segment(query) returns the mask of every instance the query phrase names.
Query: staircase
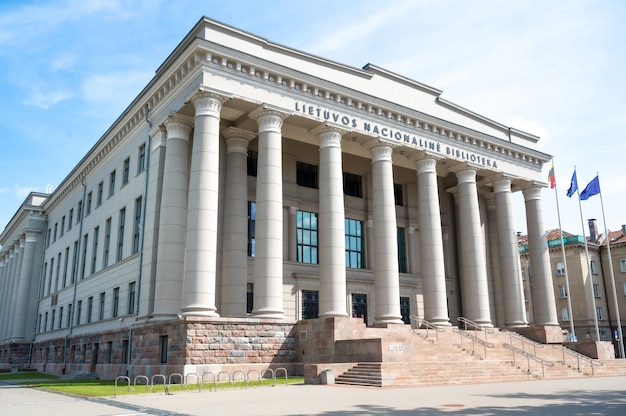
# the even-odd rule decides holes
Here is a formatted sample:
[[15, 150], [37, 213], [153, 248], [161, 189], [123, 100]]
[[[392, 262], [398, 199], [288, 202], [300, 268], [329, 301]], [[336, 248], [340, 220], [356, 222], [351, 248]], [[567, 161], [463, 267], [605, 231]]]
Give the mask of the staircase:
[[464, 384], [494, 382], [523, 381], [542, 379], [573, 378], [596, 376], [626, 375], [626, 360], [592, 360], [559, 345], [540, 344], [516, 334], [491, 328], [489, 334], [482, 331], [464, 331], [456, 328], [412, 330], [401, 328], [387, 328], [383, 331], [373, 328], [368, 339], [369, 347], [376, 336], [380, 339], [383, 362], [355, 362], [351, 368], [335, 377], [335, 383], [375, 387]]

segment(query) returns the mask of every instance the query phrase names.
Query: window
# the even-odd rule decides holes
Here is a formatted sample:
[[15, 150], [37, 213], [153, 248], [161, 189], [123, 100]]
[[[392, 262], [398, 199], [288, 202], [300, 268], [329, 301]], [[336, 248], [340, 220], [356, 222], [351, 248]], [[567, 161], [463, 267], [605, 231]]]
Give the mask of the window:
[[247, 283], [247, 300], [246, 309], [247, 313], [251, 313], [253, 309], [253, 292], [254, 284], [252, 283]]
[[556, 274], [559, 275], [565, 275], [565, 264], [562, 262], [557, 262], [556, 265]]
[[302, 290], [302, 319], [314, 319], [318, 318], [319, 310], [319, 292], [310, 290]]
[[92, 253], [91, 270], [91, 274], [94, 274], [96, 271], [97, 255], [98, 247], [99, 231], [99, 227], [95, 227], [94, 232], [92, 247]]
[[77, 270], [76, 271], [78, 256], [78, 252], [79, 248], [78, 245], [78, 241], [77, 239], [74, 243], [73, 260], [72, 267], [71, 282], [73, 285], [74, 281], [75, 283]]
[[88, 298], [87, 313], [87, 323], [91, 323], [92, 319], [93, 305], [93, 296], [92, 296]]
[[47, 332], [48, 328], [47, 330], [48, 318], [48, 312], [45, 312], [44, 328], [44, 332]]
[[106, 220], [105, 227], [104, 245], [103, 256], [103, 266], [101, 267], [105, 268], [108, 267], [109, 255], [110, 244], [111, 234], [111, 226], [112, 220], [110, 217]]
[[624, 294], [626, 297], [626, 282], [623, 284], [624, 288]]
[[102, 204], [103, 198], [103, 181], [102, 181], [98, 184], [97, 193], [97, 206], [99, 206]]
[[139, 147], [138, 154], [138, 167], [137, 172], [139, 173], [145, 170], [146, 158], [146, 146], [147, 145], [143, 144]]
[[398, 257], [398, 267], [400, 273], [407, 273], [407, 265], [406, 248], [406, 244], [405, 229], [401, 227], [397, 227], [397, 235]]
[[620, 271], [622, 272], [626, 272], [626, 259], [621, 259], [620, 262]]
[[134, 230], [133, 235], [133, 254], [139, 252], [140, 240], [140, 232], [142, 209], [142, 197], [138, 197], [135, 202], [135, 214], [133, 230]]
[[71, 230], [73, 219], [73, 209], [70, 209], [69, 213], [68, 224], [68, 231]]
[[353, 174], [345, 172], [343, 174], [343, 180], [344, 194], [350, 196], [362, 198], [362, 176]]
[[72, 320], [72, 304], [68, 304], [67, 310], [68, 310], [66, 326], [67, 327], [69, 328], [71, 324]]
[[561, 311], [561, 320], [564, 321], [569, 321], [570, 319], [569, 312], [568, 308], [562, 308]]
[[57, 261], [55, 277], [55, 291], [58, 291], [60, 288], [59, 281], [60, 277], [60, 273], [61, 259], [62, 254], [60, 251], [58, 254]]
[[596, 261], [591, 260], [590, 263], [591, 272], [593, 275], [597, 275], [598, 274]]
[[84, 279], [85, 275], [86, 260], [87, 250], [88, 238], [88, 234], [85, 234], [83, 238], [82, 256], [81, 263], [80, 280]]
[[130, 315], [134, 313], [135, 309], [136, 286], [136, 282], [132, 282], [130, 283], [129, 284], [128, 305], [128, 314]]
[[124, 230], [125, 224], [125, 217], [126, 209], [122, 208], [120, 211], [119, 216], [118, 238], [117, 249], [117, 253], [116, 260], [121, 261], [123, 257]]
[[363, 257], [364, 257], [363, 236], [363, 226], [362, 221], [345, 218], [345, 236], [346, 258], [346, 267], [351, 268], [365, 268]]
[[83, 202], [82, 200], [78, 202], [77, 216], [76, 223], [77, 224], [79, 223], [82, 217], [83, 211]]
[[116, 171], [114, 170], [110, 173], [109, 184], [109, 197], [113, 196], [115, 191]]
[[593, 285], [593, 289], [594, 297], [596, 298], [600, 298], [600, 288], [598, 283], [594, 283]]
[[86, 216], [87, 216], [91, 213], [92, 201], [92, 193], [91, 191], [87, 194], [86, 207]]
[[247, 175], [250, 176], [256, 177], [257, 175], [258, 157], [258, 152], [254, 151], [248, 151], [247, 164]]
[[59, 328], [63, 328], [63, 319], [64, 307], [61, 306], [59, 309]]
[[46, 244], [46, 248], [50, 246], [52, 231], [52, 230], [53, 229], [49, 228], [47, 233]]
[[53, 241], [54, 243], [57, 239], [58, 229], [58, 223], [55, 223], [54, 228], [54, 232]]
[[68, 269], [69, 257], [70, 247], [68, 246], [65, 251], [64, 265], [63, 272], [63, 287], [66, 287], [67, 283], [67, 275]]
[[107, 344], [107, 352], [106, 361], [109, 365], [110, 364], [112, 363], [113, 343], [112, 341], [108, 341]]
[[302, 162], [297, 161], [296, 166], [296, 175], [297, 185], [317, 189], [318, 187], [318, 166]]
[[56, 311], [57, 310], [53, 309], [51, 315], [51, 331], [54, 331], [55, 325], [56, 315]]
[[160, 363], [163, 364], [167, 363], [168, 353], [168, 336], [166, 335], [162, 335], [159, 337], [160, 345]]
[[54, 265], [54, 256], [50, 261], [49, 279], [48, 282], [48, 293], [49, 295], [52, 291], [52, 280]]
[[567, 289], [566, 286], [562, 285], [560, 285], [558, 286], [559, 298], [563, 299], [568, 297]]
[[64, 215], [61, 220], [60, 233], [60, 237], [64, 235], [65, 229], [66, 218]]
[[124, 364], [128, 364], [129, 360], [129, 340], [127, 339], [123, 339], [122, 342], [122, 360]]
[[104, 316], [105, 302], [106, 294], [107, 293], [104, 292], [100, 293], [99, 304], [99, 319], [100, 321], [104, 320]]
[[603, 320], [603, 314], [602, 307], [596, 307], [596, 311], [597, 319], [599, 320]]
[[123, 171], [122, 186], [128, 184], [129, 180], [130, 160], [130, 158], [128, 158], [124, 160], [123, 165]]
[[302, 263], [317, 264], [318, 262], [318, 247], [317, 214], [315, 213], [301, 211], [297, 211], [296, 216], [296, 221], [297, 227], [296, 231], [297, 235], [297, 261]]
[[77, 302], [76, 319], [76, 325], [80, 325], [81, 323], [82, 305], [82, 300], [80, 300]]
[[39, 314], [38, 319], [38, 332], [41, 333], [42, 331], [42, 314]]
[[112, 317], [114, 318], [118, 316], [119, 300], [119, 287], [117, 287], [113, 289], [113, 300]]
[[399, 206], [403, 206], [403, 188], [401, 184], [398, 184], [394, 183], [394, 197], [395, 205]]
[[256, 203], [249, 200], [248, 205], [248, 256], [255, 257], [255, 233], [256, 211]]

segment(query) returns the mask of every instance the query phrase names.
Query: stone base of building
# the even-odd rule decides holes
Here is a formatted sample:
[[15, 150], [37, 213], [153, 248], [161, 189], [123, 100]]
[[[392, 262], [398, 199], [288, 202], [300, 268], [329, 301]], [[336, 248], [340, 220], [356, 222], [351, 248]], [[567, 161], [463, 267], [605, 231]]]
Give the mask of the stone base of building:
[[5, 371], [22, 371], [29, 368], [30, 343], [22, 340], [17, 340], [15, 341], [11, 341], [0, 346], [0, 370]]
[[141, 374], [149, 378], [157, 374], [169, 375], [174, 374], [182, 375], [227, 372], [232, 375], [236, 371], [251, 373], [253, 377], [269, 368], [273, 369], [284, 368], [291, 374], [302, 374], [302, 366], [297, 364], [295, 341], [295, 323], [268, 319], [244, 319], [185, 317], [181, 319], [137, 322], [133, 326], [117, 330], [37, 341], [32, 344], [32, 354], [28, 354], [31, 344], [24, 344], [19, 354], [7, 345], [1, 346], [3, 367], [8, 367], [17, 360], [26, 365], [37, 370], [60, 375], [93, 374], [102, 379], [114, 379], [121, 375], [133, 378]]
[[578, 342], [567, 342], [563, 344], [566, 347], [591, 358], [603, 360], [610, 360], [615, 359], [615, 349], [613, 344], [608, 341], [580, 341]]
[[531, 327], [516, 328], [513, 330], [523, 336], [542, 344], [562, 344], [564, 340], [564, 336], [563, 329], [559, 326], [529, 326]]

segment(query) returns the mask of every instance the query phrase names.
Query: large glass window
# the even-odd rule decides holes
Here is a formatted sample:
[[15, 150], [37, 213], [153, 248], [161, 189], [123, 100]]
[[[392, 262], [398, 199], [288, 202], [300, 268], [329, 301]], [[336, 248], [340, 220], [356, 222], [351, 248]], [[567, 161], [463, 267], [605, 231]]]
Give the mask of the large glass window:
[[248, 201], [248, 206], [248, 256], [255, 257], [255, 233], [256, 211], [256, 203], [252, 201]]
[[398, 257], [398, 267], [400, 273], [407, 273], [407, 267], [406, 246], [406, 242], [405, 229], [401, 227], [397, 227], [397, 232]]
[[345, 218], [345, 236], [346, 258], [346, 267], [351, 268], [365, 268], [364, 259], [363, 232], [363, 225], [362, 221]]
[[296, 217], [297, 231], [297, 261], [303, 263], [318, 264], [318, 242], [317, 219], [317, 214], [311, 212], [297, 211]]
[[119, 213], [119, 219], [118, 236], [117, 253], [116, 260], [121, 261], [123, 257], [124, 232], [125, 226], [125, 219], [126, 209], [122, 208]]
[[343, 174], [343, 178], [344, 194], [350, 196], [362, 198], [362, 176], [345, 172]]
[[297, 185], [317, 189], [318, 187], [318, 166], [303, 162], [296, 162], [297, 174]]

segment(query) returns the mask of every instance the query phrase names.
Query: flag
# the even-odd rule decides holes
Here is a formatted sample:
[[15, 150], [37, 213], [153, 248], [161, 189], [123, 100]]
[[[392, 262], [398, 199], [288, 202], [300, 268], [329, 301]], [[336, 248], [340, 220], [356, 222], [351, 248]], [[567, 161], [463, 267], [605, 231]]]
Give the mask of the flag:
[[590, 198], [592, 196], [596, 195], [600, 193], [600, 187], [598, 174], [595, 178], [590, 181], [580, 195], [580, 199], [582, 200], [586, 200]]
[[567, 194], [568, 197], [571, 197], [578, 189], [577, 179], [576, 170], [574, 170], [571, 180], [570, 188], [568, 189]]
[[554, 164], [552, 160], [551, 166], [549, 171], [548, 180], [550, 184], [550, 188], [553, 189], [556, 187], [555, 177], [554, 168]]

